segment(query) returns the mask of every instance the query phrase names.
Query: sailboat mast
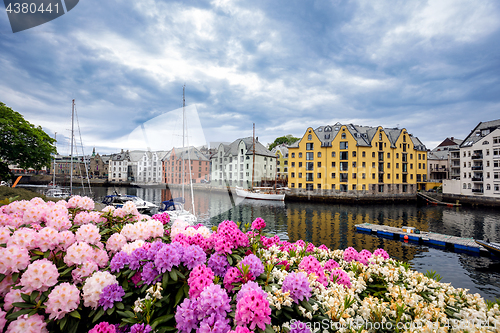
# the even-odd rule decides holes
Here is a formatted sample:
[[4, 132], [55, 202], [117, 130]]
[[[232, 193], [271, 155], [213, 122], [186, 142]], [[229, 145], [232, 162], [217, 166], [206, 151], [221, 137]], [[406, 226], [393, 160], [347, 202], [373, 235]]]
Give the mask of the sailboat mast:
[[182, 144], [183, 142], [182, 149], [182, 155], [181, 153], [182, 159], [181, 158], [182, 165], [182, 177], [181, 175], [182, 183], [182, 198], [184, 198], [184, 184], [185, 178], [184, 180], [185, 174], [185, 160], [184, 156], [185, 146], [185, 84], [183, 87], [183, 103], [182, 122], [182, 127], [183, 125], [182, 132]]
[[56, 182], [56, 163], [57, 147], [57, 139], [56, 141], [57, 132], [55, 132], [54, 140], [55, 140], [56, 149], [56, 153], [54, 155], [54, 161], [53, 166], [54, 164], [53, 171], [53, 184], [51, 185], [55, 186]]
[[255, 165], [255, 123], [253, 123], [253, 158], [252, 175], [252, 180], [251, 189], [253, 190], [254, 183]]
[[73, 149], [74, 131], [74, 111], [75, 101], [73, 98], [72, 103], [72, 120], [71, 139], [71, 152], [70, 171], [70, 195], [72, 195], [72, 186], [73, 168]]

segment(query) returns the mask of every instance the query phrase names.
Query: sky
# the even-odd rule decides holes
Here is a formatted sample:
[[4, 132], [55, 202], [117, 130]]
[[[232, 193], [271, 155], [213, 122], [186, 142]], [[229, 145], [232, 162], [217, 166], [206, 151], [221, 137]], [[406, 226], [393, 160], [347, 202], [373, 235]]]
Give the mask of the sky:
[[0, 100], [53, 137], [56, 131], [59, 153], [68, 154], [71, 123], [71, 101], [75, 98], [78, 120], [75, 124], [77, 143], [83, 142], [84, 154], [90, 153], [93, 147], [101, 154], [117, 152], [121, 149], [141, 149], [168, 150], [182, 134], [181, 118], [183, 87], [189, 112], [187, 118], [189, 143], [231, 141], [252, 135], [253, 122], [260, 142], [271, 143], [277, 137], [289, 134], [302, 138], [307, 128], [338, 123], [405, 128], [431, 149], [448, 137], [465, 138], [478, 122], [500, 119], [500, 1], [451, 0], [421, 1], [404, 0], [328, 1], [226, 1], [82, 0], [72, 10], [51, 22], [13, 34], [6, 11], [0, 14]]

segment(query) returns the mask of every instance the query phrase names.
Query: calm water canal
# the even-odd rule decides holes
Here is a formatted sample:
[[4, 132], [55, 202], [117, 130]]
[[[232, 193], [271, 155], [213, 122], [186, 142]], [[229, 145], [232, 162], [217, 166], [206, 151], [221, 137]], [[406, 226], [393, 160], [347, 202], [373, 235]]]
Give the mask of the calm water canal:
[[[224, 220], [250, 222], [259, 217], [264, 218], [267, 224], [267, 231], [290, 241], [301, 239], [311, 242], [318, 246], [324, 244], [333, 249], [344, 249], [351, 246], [358, 250], [367, 249], [371, 251], [382, 247], [393, 257], [410, 263], [414, 269], [424, 273], [428, 270], [434, 270], [443, 277], [442, 282], [450, 283], [457, 288], [467, 288], [473, 293], [478, 293], [487, 299], [493, 300], [500, 297], [500, 261], [485, 257], [462, 254], [430, 247], [381, 238], [367, 234], [357, 233], [354, 226], [361, 223], [370, 223], [397, 227], [412, 226], [423, 231], [431, 231], [449, 235], [485, 239], [500, 243], [500, 209], [452, 208], [437, 206], [418, 206], [414, 204], [382, 205], [343, 205], [302, 202], [284, 203], [233, 199], [225, 194], [212, 193], [197, 190], [194, 194], [194, 208], [202, 223], [215, 226]], [[122, 193], [137, 195], [148, 201], [158, 204], [162, 201], [182, 195], [179, 190], [172, 190], [145, 188], [119, 188]], [[97, 200], [113, 192], [113, 188], [94, 188], [94, 195]], [[186, 208], [191, 208], [191, 196], [186, 188]]]

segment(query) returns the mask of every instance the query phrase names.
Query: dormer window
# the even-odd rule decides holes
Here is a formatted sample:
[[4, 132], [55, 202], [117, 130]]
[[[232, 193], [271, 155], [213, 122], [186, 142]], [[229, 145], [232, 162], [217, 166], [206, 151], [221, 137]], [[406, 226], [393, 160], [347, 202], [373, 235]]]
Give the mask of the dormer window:
[[329, 126], [328, 126], [326, 127], [325, 128], [325, 132], [331, 132], [332, 130], [333, 129]]
[[318, 132], [322, 132], [324, 130], [322, 128], [318, 128]]
[[382, 133], [379, 133], [379, 140], [382, 140]]
[[325, 134], [324, 138], [326, 139], [330, 139], [330, 134]]
[[342, 139], [346, 139], [346, 134], [344, 133], [342, 133], [341, 136]]
[[312, 136], [310, 133], [308, 136], [308, 140], [312, 140]]

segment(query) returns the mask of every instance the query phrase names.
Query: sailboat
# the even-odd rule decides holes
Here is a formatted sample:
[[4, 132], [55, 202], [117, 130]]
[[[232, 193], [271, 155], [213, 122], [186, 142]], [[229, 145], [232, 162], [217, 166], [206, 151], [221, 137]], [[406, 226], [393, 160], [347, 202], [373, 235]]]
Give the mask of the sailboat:
[[255, 162], [255, 124], [253, 124], [253, 138], [252, 142], [253, 150], [253, 156], [252, 179], [251, 188], [247, 190], [241, 187], [236, 186], [236, 192], [237, 196], [249, 199], [264, 200], [284, 201], [285, 193], [277, 189], [274, 190], [272, 187], [254, 187]]
[[[181, 176], [182, 182], [182, 196], [179, 198], [175, 198], [162, 202], [160, 206], [159, 212], [165, 212], [169, 215], [171, 220], [175, 220], [179, 219], [187, 222], [194, 225], [197, 221], [197, 218], [195, 214], [193, 189], [191, 176], [192, 176], [191, 171], [189, 172], [190, 178], [190, 185], [192, 205], [193, 213], [190, 212], [184, 209], [185, 199], [184, 201], [185, 191], [184, 183], [185, 177], [185, 132], [185, 84], [183, 87], [183, 109], [182, 114], [183, 126], [182, 135], [183, 141], [182, 154], [180, 155], [182, 159], [182, 172]], [[188, 169], [191, 170], [191, 163], [189, 149], [187, 155], [188, 155], [189, 167]]]

